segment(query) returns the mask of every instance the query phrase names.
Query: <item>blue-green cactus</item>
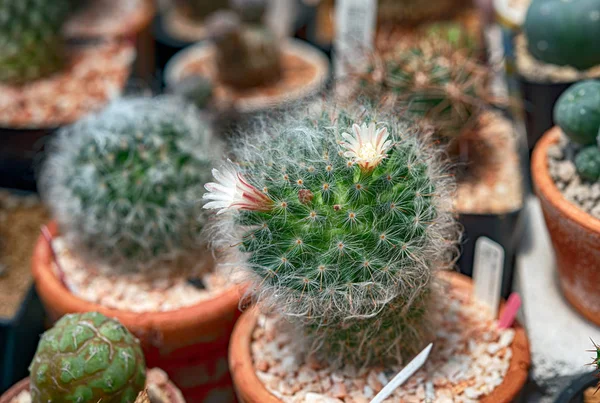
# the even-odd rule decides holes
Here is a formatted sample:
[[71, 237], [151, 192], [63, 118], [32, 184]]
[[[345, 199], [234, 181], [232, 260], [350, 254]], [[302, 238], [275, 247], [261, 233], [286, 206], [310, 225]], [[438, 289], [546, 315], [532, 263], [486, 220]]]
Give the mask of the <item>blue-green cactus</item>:
[[588, 181], [594, 182], [600, 180], [600, 147], [593, 145], [585, 148], [577, 153], [575, 160], [575, 166], [580, 177]]
[[531, 55], [542, 62], [562, 66], [572, 66], [580, 70], [586, 70], [600, 64], [600, 13], [600, 2], [596, 0], [534, 0], [528, 10], [523, 28]]
[[151, 268], [175, 259], [192, 257], [200, 250], [201, 232], [206, 218], [197, 199], [203, 192], [203, 185], [210, 175], [211, 157], [220, 152], [213, 142], [209, 122], [201, 116], [196, 108], [176, 98], [128, 98], [115, 102], [100, 113], [90, 116], [59, 132], [56, 141], [51, 144], [40, 182], [41, 191], [70, 246], [79, 254], [94, 262], [104, 262], [117, 269], [129, 270]]
[[554, 110], [554, 119], [556, 123], [570, 139], [576, 143], [584, 145], [594, 144], [600, 128], [600, 81], [596, 80], [586, 80], [570, 87], [561, 95], [556, 104]]
[[350, 363], [361, 365], [385, 362], [399, 362], [422, 347], [434, 269], [445, 267], [454, 248], [457, 233], [451, 210], [450, 188], [453, 182], [442, 170], [436, 148], [417, 140], [419, 135], [396, 116], [385, 116], [374, 111], [349, 108], [338, 109], [319, 104], [308, 110], [303, 109], [257, 120], [250, 131], [233, 141], [236, 165], [230, 162], [213, 172], [218, 183], [207, 183], [206, 208], [220, 209], [215, 242], [238, 246], [247, 257], [246, 271], [254, 282], [254, 294], [261, 305], [271, 307], [293, 322], [302, 324], [308, 339], [319, 354], [333, 364]]

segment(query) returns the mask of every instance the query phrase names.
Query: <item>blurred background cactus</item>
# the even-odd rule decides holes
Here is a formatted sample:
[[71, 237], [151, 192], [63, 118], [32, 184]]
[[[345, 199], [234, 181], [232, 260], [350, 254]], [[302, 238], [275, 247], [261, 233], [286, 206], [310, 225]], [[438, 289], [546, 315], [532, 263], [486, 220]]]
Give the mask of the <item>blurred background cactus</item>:
[[84, 403], [108, 402], [133, 403], [140, 392], [144, 389], [146, 380], [146, 369], [144, 357], [138, 341], [121, 323], [97, 313], [67, 314], [55, 324], [53, 328], [42, 335], [37, 351], [30, 367], [31, 396], [34, 403], [70, 401]]
[[376, 102], [391, 102], [395, 108], [407, 112], [409, 117], [434, 125], [436, 133], [448, 138], [456, 138], [477, 123], [480, 113], [499, 101], [493, 95], [489, 87], [491, 71], [475, 57], [468, 48], [459, 48], [455, 45], [462, 41], [453, 34], [454, 41], [431, 38], [423, 38], [415, 43], [399, 47], [382, 57], [376, 55], [366, 74], [359, 73], [357, 91], [363, 92]]
[[398, 363], [421, 347], [426, 334], [433, 272], [446, 267], [453, 254], [457, 233], [451, 213], [450, 191], [452, 183], [438, 162], [435, 148], [419, 140], [414, 130], [393, 116], [378, 115], [376, 111], [351, 107], [338, 109], [324, 104], [257, 120], [252, 131], [236, 141], [233, 153], [238, 165], [229, 162], [213, 172], [217, 183], [208, 183], [205, 208], [220, 210], [214, 242], [238, 246], [248, 259], [245, 269], [254, 281], [254, 294], [260, 306], [274, 309], [292, 322], [303, 325], [311, 350], [334, 365], [349, 364]]
[[279, 40], [271, 30], [260, 22], [266, 9], [266, 0], [238, 0], [233, 3], [237, 12], [230, 11], [220, 11], [212, 15], [207, 21], [207, 28], [216, 47], [216, 61], [218, 76], [223, 83], [232, 87], [241, 89], [261, 86], [279, 80], [282, 74], [280, 57]]
[[98, 114], [90, 116], [60, 131], [57, 138], [49, 147], [48, 156], [41, 176], [40, 189], [71, 249], [92, 262], [102, 262], [121, 270], [148, 269], [175, 259], [187, 259], [197, 263], [197, 254], [201, 249], [201, 233], [205, 219], [198, 197], [203, 194], [203, 186], [210, 174], [211, 157], [220, 153], [218, 146], [212, 142], [211, 127], [194, 106], [185, 103], [176, 97], [124, 99], [115, 102]]
[[472, 2], [468, 0], [432, 0], [428, 1], [418, 0], [378, 0], [378, 10], [379, 20], [383, 22], [390, 22], [416, 24], [425, 21], [439, 19], [446, 19], [466, 8], [472, 5]]
[[528, 10], [523, 28], [528, 45], [528, 51], [534, 58], [546, 63], [561, 66], [571, 66], [582, 71], [600, 65], [600, 43], [597, 39], [600, 35], [600, 3], [596, 0], [534, 0]]
[[69, 13], [70, 0], [0, 0], [0, 82], [6, 82], [10, 84], [22, 84], [51, 74], [60, 70], [64, 63], [64, 45], [61, 29]]
[[595, 144], [600, 126], [600, 81], [596, 80], [586, 80], [569, 87], [561, 96], [558, 100], [554, 108], [554, 119], [556, 123], [573, 142], [584, 145]]

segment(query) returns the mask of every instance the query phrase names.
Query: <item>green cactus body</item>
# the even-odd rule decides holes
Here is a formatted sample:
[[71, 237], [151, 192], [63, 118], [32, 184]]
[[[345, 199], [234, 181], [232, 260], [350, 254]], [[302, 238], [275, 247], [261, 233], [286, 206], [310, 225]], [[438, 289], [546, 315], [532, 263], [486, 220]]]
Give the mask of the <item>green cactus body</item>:
[[523, 28], [527, 40], [529, 53], [537, 59], [545, 63], [563, 66], [572, 66], [580, 70], [585, 70], [600, 64], [600, 44], [597, 39], [600, 35], [600, 3], [596, 0], [534, 0], [528, 10]]
[[63, 39], [61, 33], [62, 26], [67, 17], [70, 5], [69, 0], [0, 0], [0, 82], [19, 85], [55, 73], [63, 67], [64, 58]]
[[100, 401], [110, 403], [133, 403], [140, 391], [145, 387], [146, 371], [144, 356], [138, 341], [123, 325], [98, 313], [68, 314], [57, 322], [54, 327], [42, 335], [36, 354], [30, 366], [30, 387], [33, 403], [58, 402], [96, 403]]
[[600, 81], [594, 80], [588, 80], [576, 84], [568, 88], [559, 98], [554, 108], [554, 119], [556, 123], [570, 139], [574, 142], [585, 145], [595, 144], [600, 126]]
[[219, 79], [225, 84], [240, 89], [263, 86], [279, 80], [281, 76], [281, 66], [279, 42], [275, 34], [266, 27], [256, 24], [243, 24], [238, 16], [233, 13], [224, 11], [214, 14], [207, 23], [207, 27], [216, 46], [216, 62]]
[[600, 148], [594, 145], [585, 148], [576, 155], [575, 164], [577, 171], [580, 177], [588, 181], [594, 182], [600, 180]]
[[[320, 111], [305, 113], [306, 117], [287, 115], [257, 122], [251, 135], [238, 141], [234, 153], [240, 166], [228, 164], [215, 172], [215, 178], [221, 183], [208, 183], [205, 208], [220, 208], [232, 214], [219, 214], [222, 240], [228, 245], [240, 243], [240, 249], [247, 257], [247, 270], [256, 283], [254, 291], [259, 303], [271, 307], [295, 323], [301, 323], [316, 352], [333, 364], [348, 363], [363, 365], [385, 362], [398, 362], [420, 348], [427, 328], [427, 312], [433, 268], [442, 267], [453, 244], [454, 222], [450, 214], [448, 184], [440, 171], [433, 149], [418, 142], [414, 133], [395, 119], [349, 109], [335, 110], [324, 107]], [[233, 197], [230, 189], [238, 189]]]
[[91, 263], [102, 262], [120, 270], [140, 270], [153, 268], [160, 264], [170, 264], [176, 259], [187, 259], [197, 262], [201, 248], [201, 232], [206, 218], [196, 198], [203, 193], [203, 185], [210, 175], [211, 156], [219, 153], [219, 146], [212, 141], [211, 128], [195, 107], [176, 98], [160, 97], [151, 99], [140, 98], [117, 101], [101, 112], [62, 130], [50, 148], [40, 183], [41, 191], [70, 246]]
[[368, 73], [360, 76], [362, 85], [358, 87], [376, 100], [391, 94], [395, 105], [406, 111], [413, 117], [426, 120], [434, 125], [438, 134], [447, 137], [455, 137], [461, 134], [463, 130], [475, 122], [481, 111], [489, 107], [494, 101], [487, 85], [489, 81], [489, 71], [474, 59], [458, 51], [448, 43], [428, 40], [424, 40], [417, 45], [399, 49], [388, 55], [380, 68], [375, 64]]

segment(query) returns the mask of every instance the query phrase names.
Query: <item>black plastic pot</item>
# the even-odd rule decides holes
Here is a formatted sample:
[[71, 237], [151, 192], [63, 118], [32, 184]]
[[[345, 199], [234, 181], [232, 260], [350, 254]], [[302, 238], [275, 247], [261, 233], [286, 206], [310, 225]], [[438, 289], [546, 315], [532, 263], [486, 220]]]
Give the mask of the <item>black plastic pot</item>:
[[28, 367], [36, 351], [40, 335], [44, 332], [45, 316], [43, 306], [32, 285], [24, 300], [15, 316], [9, 319], [0, 319], [0, 395], [11, 386], [18, 381], [28, 376]]
[[556, 102], [560, 96], [572, 83], [540, 83], [532, 82], [521, 76], [517, 78], [520, 85], [521, 92], [523, 99], [523, 106], [525, 113], [525, 123], [527, 134], [528, 147], [530, 154], [540, 137], [548, 130], [554, 126], [553, 113], [553, 109]]
[[0, 187], [34, 191], [36, 190], [36, 180], [35, 173], [37, 166], [42, 162], [44, 145], [56, 129], [16, 129], [0, 128]]
[[459, 221], [464, 228], [464, 232], [462, 242], [462, 253], [458, 263], [461, 273], [472, 277], [475, 257], [475, 247], [477, 240], [481, 237], [486, 237], [497, 243], [503, 248], [505, 253], [504, 260], [501, 293], [502, 298], [508, 298], [512, 290], [514, 275], [516, 255], [521, 241], [524, 229], [524, 219], [523, 210], [521, 209], [516, 211], [501, 215], [483, 214], [459, 214]]
[[584, 403], [583, 396], [586, 389], [598, 385], [599, 380], [595, 373], [591, 372], [577, 377], [570, 381], [566, 388], [559, 393], [554, 401], [556, 403]]

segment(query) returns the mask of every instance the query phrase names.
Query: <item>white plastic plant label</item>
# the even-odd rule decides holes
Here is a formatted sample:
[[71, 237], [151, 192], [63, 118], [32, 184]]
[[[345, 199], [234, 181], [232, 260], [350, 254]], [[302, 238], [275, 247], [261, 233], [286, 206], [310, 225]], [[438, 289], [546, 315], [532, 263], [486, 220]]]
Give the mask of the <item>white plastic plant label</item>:
[[373, 49], [376, 24], [376, 16], [377, 4], [376, 0], [336, 0], [335, 19], [336, 31], [334, 47], [334, 71], [337, 79], [346, 75], [349, 65], [354, 69], [361, 69], [366, 60], [367, 52]]
[[427, 360], [433, 347], [433, 343], [431, 343], [422, 351], [407, 365], [387, 384], [384, 387], [373, 399], [370, 403], [381, 403], [391, 395], [395, 389], [396, 389], [406, 382], [412, 375], [422, 367]]
[[501, 245], [486, 237], [479, 237], [476, 242], [473, 270], [473, 277], [475, 290], [474, 295], [477, 300], [488, 306], [493, 317], [497, 318], [500, 299], [502, 278], [504, 265], [505, 252]]

